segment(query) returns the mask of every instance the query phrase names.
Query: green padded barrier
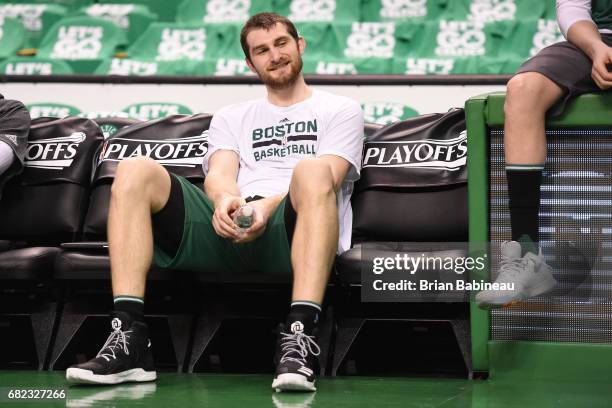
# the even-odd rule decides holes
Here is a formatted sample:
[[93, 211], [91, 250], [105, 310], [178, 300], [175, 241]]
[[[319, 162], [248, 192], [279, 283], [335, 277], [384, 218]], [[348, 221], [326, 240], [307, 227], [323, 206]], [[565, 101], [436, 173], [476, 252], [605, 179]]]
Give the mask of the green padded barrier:
[[[485, 114], [487, 95], [471, 97], [465, 104], [466, 121], [468, 136], [468, 205], [469, 241], [477, 246], [489, 241], [488, 224], [489, 203], [488, 198], [489, 181], [488, 176], [488, 139]], [[472, 355], [472, 366], [474, 371], [489, 371], [489, 357], [487, 345], [489, 337], [490, 316], [488, 312], [478, 308], [473, 299], [474, 294], [472, 294], [470, 306], [470, 320]], [[478, 276], [471, 270], [470, 279], [478, 281], [487, 277]]]
[[284, 16], [286, 16], [295, 23], [302, 22], [352, 22], [360, 20], [360, 0], [274, 0], [274, 11]]
[[98, 0], [97, 3], [104, 4], [137, 4], [147, 6], [150, 11], [158, 16], [158, 21], [165, 22], [175, 22], [177, 10], [181, 2], [177, 0]]
[[21, 22], [17, 20], [9, 18], [0, 19], [0, 59], [2, 59], [15, 56], [17, 50], [22, 48], [26, 40], [26, 32]]
[[14, 57], [3, 61], [0, 65], [0, 73], [7, 75], [57, 75], [72, 74], [73, 72], [69, 64], [61, 60], [48, 59], [33, 57]]
[[612, 347], [608, 344], [581, 344], [525, 341], [491, 341], [489, 345], [491, 356], [491, 366], [490, 377], [495, 380], [520, 378], [526, 381], [545, 381], [561, 383], [574, 382], [579, 378], [581, 382], [598, 382], [609, 378], [610, 364], [612, 360]]
[[138, 4], [94, 4], [80, 9], [78, 14], [104, 19], [114, 23], [125, 32], [127, 40], [129, 44], [133, 43], [147, 28], [153, 22], [158, 20], [157, 15], [151, 12], [147, 6]]
[[42, 41], [37, 57], [66, 60], [76, 73], [92, 73], [99, 66], [103, 59], [112, 57], [119, 48], [125, 46], [126, 40], [124, 32], [113, 23], [103, 19], [88, 17], [77, 16], [66, 18], [56, 23]]
[[272, 0], [239, 0], [235, 1], [219, 0], [184, 0], [179, 7], [177, 13], [176, 21], [180, 23], [205, 23], [209, 24], [226, 23], [243, 23], [251, 16], [258, 13], [273, 10]]
[[[612, 135], [612, 92], [583, 95], [573, 100], [560, 118], [546, 120], [549, 157], [544, 171], [540, 217], [541, 237], [545, 255], [553, 267], [559, 284], [550, 296], [532, 299], [511, 308], [493, 311], [490, 315], [471, 303], [472, 345], [475, 370], [488, 370], [495, 379], [518, 373], [528, 373], [525, 378], [547, 378], [553, 380], [574, 378], [578, 370], [589, 379], [595, 379], [608, 369], [609, 363], [603, 356], [608, 356], [612, 350], [610, 343], [609, 268], [610, 142]], [[509, 220], [503, 163], [504, 92], [469, 99], [466, 103], [468, 146], [469, 233], [471, 242], [508, 239]], [[591, 254], [592, 266], [581, 266], [580, 258], [572, 258], [572, 246], [557, 248], [553, 243], [575, 240], [578, 247], [599, 246], [600, 255]]]
[[[560, 117], [548, 121], [548, 126], [555, 127], [580, 126], [608, 126], [612, 124], [612, 93], [608, 92], [599, 95], [593, 94], [582, 95], [575, 99], [573, 103], [569, 105], [567, 111]], [[503, 126], [504, 122], [504, 113], [503, 108], [505, 100], [505, 93], [498, 93], [489, 95], [485, 115], [490, 126]]]
[[25, 49], [34, 49], [38, 47], [42, 39], [53, 25], [67, 15], [67, 8], [63, 6], [54, 4], [41, 4], [29, 3], [23, 4], [9, 3], [0, 5], [0, 16], [18, 19], [23, 25], [26, 30], [27, 38], [23, 46]]

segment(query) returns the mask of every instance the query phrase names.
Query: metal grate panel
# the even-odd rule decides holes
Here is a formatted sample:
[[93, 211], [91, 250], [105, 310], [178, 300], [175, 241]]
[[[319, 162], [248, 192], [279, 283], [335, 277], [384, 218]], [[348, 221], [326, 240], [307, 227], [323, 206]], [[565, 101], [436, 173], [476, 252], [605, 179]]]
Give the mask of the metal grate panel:
[[[612, 129], [557, 129], [547, 131], [548, 155], [543, 177], [540, 214], [540, 240], [547, 263], [552, 267], [559, 285], [553, 292], [506, 309], [493, 311], [491, 322], [491, 339], [496, 340], [521, 340], [594, 343], [612, 342]], [[493, 243], [511, 239], [503, 145], [503, 129], [490, 129], [490, 238]], [[499, 255], [493, 251], [493, 278], [495, 280]]]

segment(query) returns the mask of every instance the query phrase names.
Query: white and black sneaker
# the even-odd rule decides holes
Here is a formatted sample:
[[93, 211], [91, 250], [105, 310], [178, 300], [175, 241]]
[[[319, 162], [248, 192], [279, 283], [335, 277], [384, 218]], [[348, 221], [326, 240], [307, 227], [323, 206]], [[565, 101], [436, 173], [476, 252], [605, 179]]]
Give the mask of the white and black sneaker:
[[275, 358], [276, 370], [275, 377], [272, 384], [272, 388], [277, 392], [284, 391], [316, 391], [315, 382], [318, 372], [319, 366], [317, 357], [320, 353], [320, 349], [315, 340], [315, 335], [310, 336], [304, 333], [304, 326], [301, 321], [296, 321], [291, 324], [289, 332], [280, 331]]
[[130, 321], [125, 313], [115, 312], [111, 324], [113, 330], [95, 358], [84, 363], [75, 365], [68, 368], [66, 374], [67, 381], [73, 384], [116, 384], [126, 382], [139, 382], [152, 381], [156, 379], [156, 372], [154, 367], [150, 341], [148, 337], [148, 329], [145, 323], [136, 321]]

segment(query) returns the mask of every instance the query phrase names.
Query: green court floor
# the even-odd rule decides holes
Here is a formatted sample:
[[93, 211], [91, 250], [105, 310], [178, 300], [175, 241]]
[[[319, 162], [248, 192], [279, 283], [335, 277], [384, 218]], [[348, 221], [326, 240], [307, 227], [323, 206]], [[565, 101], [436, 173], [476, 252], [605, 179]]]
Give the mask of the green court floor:
[[[499, 381], [438, 379], [349, 377], [320, 380], [317, 393], [301, 394], [273, 393], [270, 388], [271, 378], [267, 375], [185, 374], [160, 373], [157, 382], [102, 387], [86, 386], [68, 387], [61, 372], [0, 371], [0, 406], [33, 407], [196, 407], [277, 407], [281, 408], [320, 407], [471, 407], [479, 408], [516, 407], [612, 407], [612, 380], [602, 379], [602, 383], [556, 382], [524, 382], [519, 379]], [[66, 399], [53, 402], [48, 400], [24, 401], [9, 400], [6, 395], [10, 389], [53, 389], [66, 391]]]

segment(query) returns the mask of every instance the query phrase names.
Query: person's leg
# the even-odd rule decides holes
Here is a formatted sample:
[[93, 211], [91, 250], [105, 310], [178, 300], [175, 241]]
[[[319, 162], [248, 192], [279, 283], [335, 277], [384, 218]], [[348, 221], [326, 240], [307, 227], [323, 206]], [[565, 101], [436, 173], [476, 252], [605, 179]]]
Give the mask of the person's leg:
[[526, 299], [544, 294], [554, 289], [557, 283], [538, 246], [539, 236], [539, 212], [542, 171], [546, 157], [545, 117], [555, 117], [563, 113], [569, 102], [576, 96], [600, 90], [591, 78], [592, 62], [581, 50], [566, 40], [546, 47], [522, 65], [517, 75], [508, 82], [505, 109], [505, 154], [512, 236], [512, 241], [502, 243], [499, 273], [495, 279], [496, 283], [513, 283], [514, 290], [483, 290], [476, 295], [476, 302], [482, 307], [500, 307], [509, 303]]
[[291, 245], [291, 262], [293, 273], [293, 287], [291, 308], [285, 324], [285, 331], [281, 333], [276, 357], [277, 363], [276, 375], [272, 387], [278, 391], [285, 390], [313, 391], [318, 367], [317, 356], [320, 351], [315, 341], [317, 324], [326, 286], [337, 250], [338, 240], [338, 213], [331, 168], [325, 161], [318, 159], [307, 159], [298, 163], [294, 170], [289, 191], [289, 201], [284, 204], [291, 207], [297, 215]]
[[291, 261], [293, 273], [293, 280], [292, 303], [288, 321], [300, 320], [305, 324], [307, 332], [318, 318], [326, 287], [337, 250], [339, 229], [336, 196], [333, 187], [333, 179], [330, 165], [321, 159], [308, 159], [300, 162], [294, 170], [289, 191], [290, 203], [297, 214], [291, 247]]
[[108, 220], [108, 236], [112, 278], [112, 288], [114, 297], [129, 296], [139, 298], [144, 298], [146, 278], [147, 273], [151, 265], [153, 256], [153, 237], [151, 215], [158, 212], [165, 206], [170, 194], [171, 181], [169, 173], [160, 164], [149, 158], [140, 157], [121, 161], [118, 166], [116, 176], [112, 186]]
[[97, 356], [91, 360], [68, 368], [66, 375], [67, 380], [72, 383], [113, 384], [129, 381], [150, 381], [156, 379], [147, 327], [143, 317], [143, 305], [146, 277], [152, 261], [153, 249], [152, 215], [163, 209], [169, 199], [172, 184], [169, 173], [160, 165], [151, 159], [142, 157], [123, 161], [119, 164], [111, 192], [108, 226], [108, 233], [114, 301], [114, 310], [111, 325], [113, 330]]
[[482, 308], [499, 307], [550, 291], [557, 284], [549, 268], [538, 250], [539, 234], [539, 215], [542, 174], [547, 153], [545, 127], [545, 117], [550, 108], [562, 98], [567, 91], [544, 75], [537, 72], [524, 72], [516, 75], [508, 82], [504, 110], [505, 114], [504, 141], [512, 241], [501, 243], [501, 260], [496, 282], [513, 283], [513, 288], [506, 290], [487, 290], [479, 292], [476, 296], [476, 301]]
[[[515, 76], [508, 82], [505, 108], [505, 133], [504, 142], [509, 201], [512, 231], [512, 240], [517, 241], [525, 236], [536, 245], [539, 240], [538, 227], [539, 229], [538, 215], [540, 203], [540, 193], [542, 174], [547, 152], [545, 130], [545, 116], [550, 107], [563, 96], [564, 90], [557, 84], [542, 74], [535, 72], [525, 72]], [[533, 246], [529, 245], [523, 251], [538, 252]]]
[[294, 170], [289, 191], [291, 203], [297, 214], [297, 218], [291, 248], [291, 260], [294, 276], [292, 296], [293, 301], [308, 301], [318, 304], [322, 303], [326, 286], [337, 250], [338, 240], [338, 213], [331, 169], [330, 165], [320, 159], [307, 159], [298, 163]]

